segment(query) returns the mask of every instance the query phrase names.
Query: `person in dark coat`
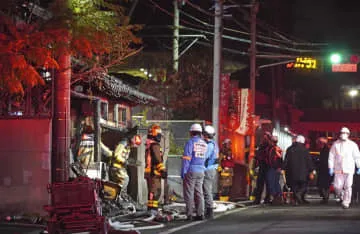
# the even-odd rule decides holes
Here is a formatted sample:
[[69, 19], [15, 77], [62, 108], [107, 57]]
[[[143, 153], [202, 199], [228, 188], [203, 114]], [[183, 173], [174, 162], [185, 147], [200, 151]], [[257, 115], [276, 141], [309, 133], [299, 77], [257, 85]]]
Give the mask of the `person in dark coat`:
[[255, 199], [254, 204], [260, 204], [264, 187], [266, 187], [266, 194], [265, 198], [264, 203], [270, 203], [270, 195], [269, 186], [267, 183], [266, 178], [268, 171], [269, 167], [267, 163], [266, 159], [268, 156], [269, 150], [271, 146], [271, 140], [272, 136], [270, 132], [265, 132], [263, 138], [263, 140], [255, 154], [255, 168], [258, 168], [258, 175], [256, 183], [256, 187], [254, 191]]
[[318, 180], [317, 182], [320, 195], [322, 199], [321, 203], [326, 204], [328, 203], [329, 195], [329, 189], [331, 184], [332, 178], [329, 174], [328, 172], [328, 168], [329, 148], [327, 139], [321, 136], [318, 140], [318, 145], [320, 149], [319, 164], [319, 169]]
[[307, 181], [311, 171], [314, 169], [310, 155], [308, 150], [305, 146], [305, 139], [303, 135], [298, 135], [295, 144], [288, 149], [286, 153], [282, 168], [284, 173], [286, 174], [288, 185], [289, 183], [294, 195], [295, 205], [299, 204], [304, 203], [302, 199], [306, 192], [306, 187]]

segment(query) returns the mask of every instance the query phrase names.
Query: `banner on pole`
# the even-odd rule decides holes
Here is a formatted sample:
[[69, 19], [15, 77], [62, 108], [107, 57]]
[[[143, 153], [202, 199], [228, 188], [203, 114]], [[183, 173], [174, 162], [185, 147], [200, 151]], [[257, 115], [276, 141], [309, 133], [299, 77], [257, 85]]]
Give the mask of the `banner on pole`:
[[226, 132], [227, 132], [228, 112], [229, 105], [230, 91], [230, 74], [222, 74], [220, 78], [220, 87], [219, 114], [219, 141], [221, 142], [225, 139], [227, 138]]

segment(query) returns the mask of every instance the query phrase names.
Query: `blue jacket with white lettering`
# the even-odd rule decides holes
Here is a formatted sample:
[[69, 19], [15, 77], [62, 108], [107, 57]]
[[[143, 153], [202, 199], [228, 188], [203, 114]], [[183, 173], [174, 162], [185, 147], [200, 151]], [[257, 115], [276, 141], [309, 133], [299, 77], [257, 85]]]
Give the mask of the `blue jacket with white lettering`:
[[187, 142], [184, 148], [184, 153], [182, 159], [181, 179], [185, 177], [186, 173], [191, 172], [204, 172], [205, 168], [205, 164], [207, 148], [207, 143], [199, 136], [194, 136]]

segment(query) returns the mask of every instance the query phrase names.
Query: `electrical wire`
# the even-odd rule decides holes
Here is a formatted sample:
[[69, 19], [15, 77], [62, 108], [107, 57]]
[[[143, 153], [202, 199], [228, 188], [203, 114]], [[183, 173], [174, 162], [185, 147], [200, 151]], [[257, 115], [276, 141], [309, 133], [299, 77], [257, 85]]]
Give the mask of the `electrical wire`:
[[[174, 14], [163, 8], [157, 3], [152, 0], [147, 0], [151, 3], [157, 8], [164, 13], [172, 17], [173, 18], [174, 18]], [[207, 28], [194, 24], [193, 24], [187, 21], [180, 19], [181, 22], [188, 25], [195, 27], [199, 27], [200, 28], [205, 29]]]
[[[259, 52], [261, 53], [257, 54], [256, 55], [257, 58], [268, 59], [286, 59], [284, 58], [290, 59], [294, 59], [299, 56], [284, 54], [272, 54], [264, 52]], [[233, 54], [237, 54], [243, 56], [249, 56], [249, 52], [232, 49], [224, 47], [223, 46], [222, 50]], [[199, 42], [198, 40], [197, 44], [208, 47], [213, 47], [213, 45], [209, 43], [203, 42]]]
[[[285, 46], [281, 45], [277, 45], [266, 43], [260, 42], [256, 42], [257, 45], [265, 47], [273, 48], [291, 51], [294, 52], [305, 53], [309, 53], [320, 52], [320, 50], [309, 50], [292, 48]], [[227, 35], [222, 34], [224, 35], [221, 36], [225, 39], [241, 42], [246, 43], [251, 43], [251, 40], [249, 39], [240, 38]], [[214, 35], [214, 33], [198, 29], [196, 29], [184, 26], [180, 26], [180, 28], [190, 30], [195, 31], [206, 34], [213, 35]]]
[[[257, 25], [258, 25], [266, 29], [271, 32], [275, 35], [284, 40], [291, 41], [303, 41], [301, 42], [294, 43], [297, 45], [307, 45], [311, 46], [318, 45], [323, 45], [325, 46], [329, 44], [325, 43], [310, 43], [305, 41], [305, 40], [297, 38], [287, 33], [282, 32], [278, 29], [272, 25], [266, 23], [260, 19], [257, 19]], [[250, 13], [244, 10], [245, 9], [238, 8], [236, 9], [245, 15], [247, 15], [246, 16], [248, 20], [250, 19], [249, 14]], [[239, 4], [232, 0], [228, 0], [233, 4], [234, 4], [238, 5]]]
[[[301, 43], [295, 42], [293, 41], [276, 39], [271, 37], [265, 36], [258, 34], [257, 33], [257, 37], [262, 39], [269, 40], [281, 43], [289, 44], [294, 46], [301, 45], [307, 45], [311, 46], [322, 45], [326, 45], [328, 44]], [[212, 25], [201, 20], [189, 14], [182, 10], [179, 10], [181, 14], [182, 14], [197, 22], [201, 23], [202, 25], [214, 28], [214, 25]], [[226, 27], [223, 27], [224, 31], [227, 31], [241, 34], [250, 36], [251, 34], [251, 33], [234, 29]]]
[[185, 1], [188, 5], [201, 12], [209, 16], [210, 16], [214, 17], [215, 15], [208, 12], [202, 8], [200, 6], [190, 2], [189, 0], [185, 0]]
[[[292, 48], [286, 46], [280, 45], [275, 45], [267, 43], [260, 42], [256, 42], [257, 45], [267, 47], [279, 49], [302, 53], [308, 53], [319, 52], [321, 51], [308, 50]], [[194, 30], [198, 32], [202, 32], [202, 33], [214, 35], [214, 33], [211, 33], [197, 28], [203, 28], [205, 27], [193, 24], [187, 21], [182, 20], [180, 21], [188, 25], [190, 25], [196, 27], [197, 29], [186, 27], [185, 26], [179, 27], [185, 29]], [[223, 38], [237, 41], [245, 43], [250, 43], [252, 42], [248, 39], [234, 37], [226, 35], [223, 35]], [[174, 15], [168, 11], [152, 0], [147, 0], [150, 2], [156, 7], [163, 12], [172, 17], [174, 17]], [[200, 22], [202, 20], [196, 19]], [[206, 24], [208, 23], [202, 22]], [[192, 17], [195, 18], [197, 17]]]

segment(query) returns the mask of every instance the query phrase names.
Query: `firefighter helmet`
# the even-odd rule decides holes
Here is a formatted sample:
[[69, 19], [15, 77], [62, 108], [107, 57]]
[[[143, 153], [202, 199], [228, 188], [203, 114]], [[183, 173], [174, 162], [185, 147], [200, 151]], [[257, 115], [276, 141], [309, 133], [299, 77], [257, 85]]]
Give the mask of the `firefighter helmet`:
[[131, 141], [132, 145], [136, 147], [140, 145], [142, 143], [142, 139], [140, 135], [136, 135], [132, 137]]
[[162, 131], [159, 125], [155, 124], [153, 124], [148, 130], [148, 137], [153, 139], [159, 142], [160, 142], [162, 133]]

